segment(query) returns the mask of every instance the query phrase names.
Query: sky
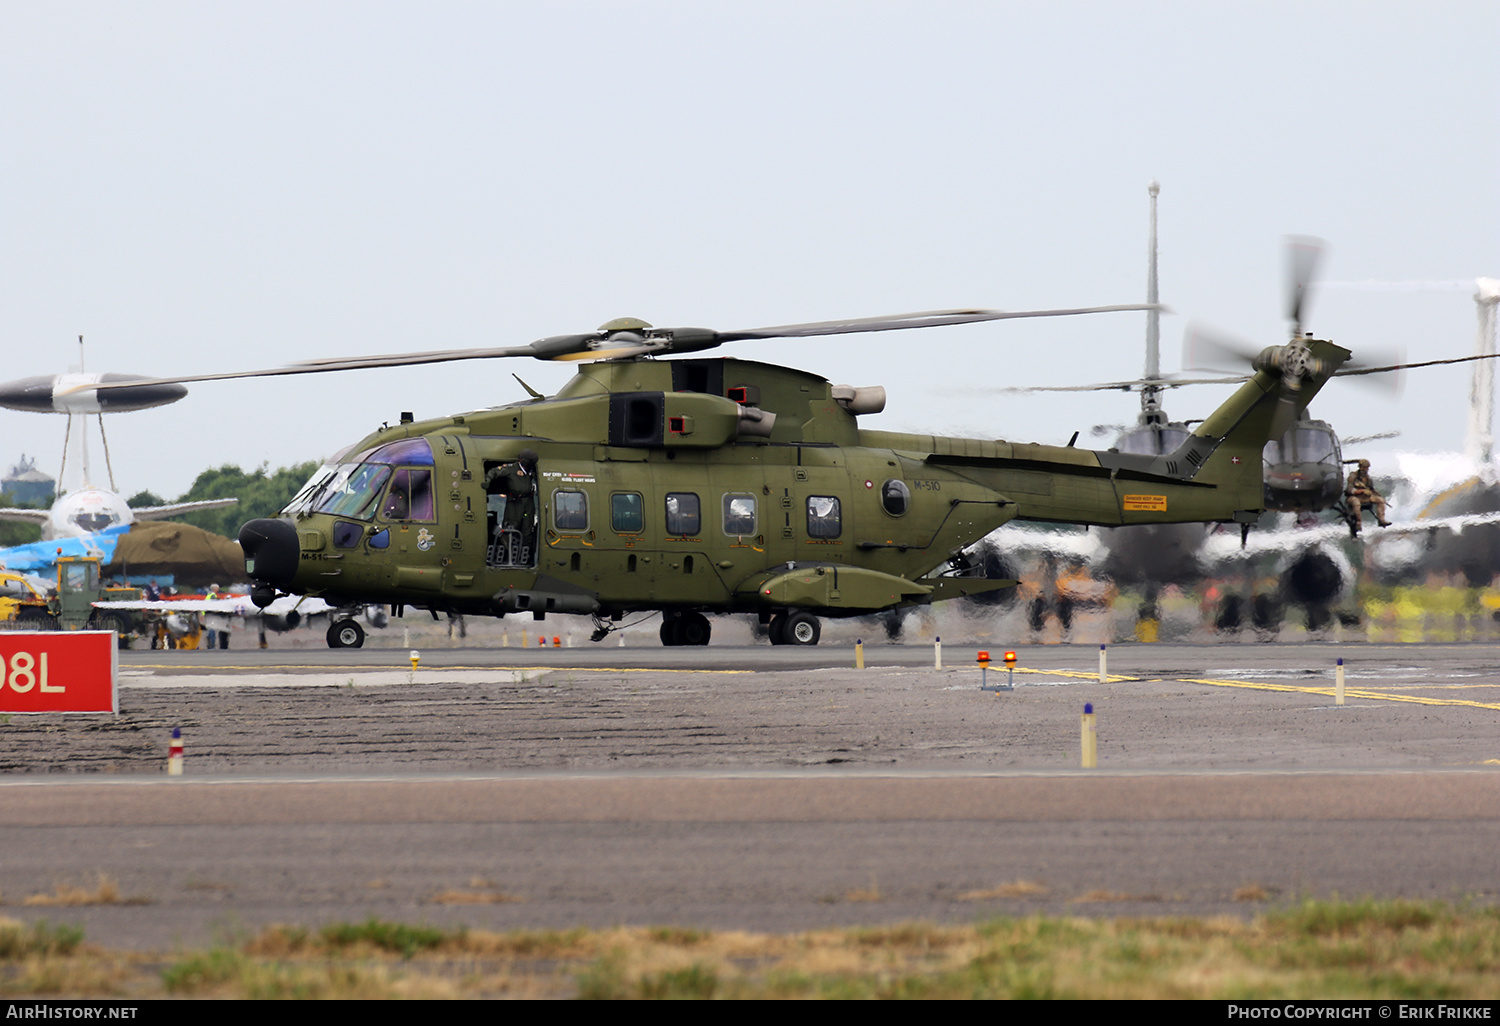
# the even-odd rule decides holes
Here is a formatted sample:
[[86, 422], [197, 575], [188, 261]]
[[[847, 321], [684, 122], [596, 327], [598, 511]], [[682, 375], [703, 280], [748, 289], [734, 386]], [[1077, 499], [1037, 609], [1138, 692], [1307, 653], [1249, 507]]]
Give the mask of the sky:
[[[161, 375], [252, 369], [323, 357], [503, 345], [592, 329], [615, 317], [721, 329], [970, 306], [1015, 310], [1140, 302], [1145, 296], [1149, 180], [1159, 180], [1163, 369], [1175, 372], [1190, 319], [1266, 346], [1285, 341], [1282, 236], [1303, 233], [1328, 240], [1323, 276], [1334, 281], [1461, 281], [1500, 276], [1500, 4], [1465, 2], [793, 2], [148, 2], [0, 2], [0, 380], [61, 372], [76, 364], [83, 334], [88, 371]], [[1144, 314], [1130, 313], [736, 345], [719, 353], [798, 366], [844, 384], [887, 386], [889, 403], [866, 427], [1055, 443], [1136, 417], [1135, 395], [1003, 394], [994, 389], [1134, 378], [1144, 367]], [[525, 399], [512, 373], [550, 394], [573, 372], [565, 365], [512, 360], [192, 386], [177, 405], [105, 418], [117, 489], [177, 497], [206, 466], [277, 467], [326, 457], [409, 409], [421, 420]], [[1477, 321], [1469, 291], [1389, 292], [1326, 288], [1314, 295], [1306, 326], [1354, 351], [1428, 359], [1472, 353]], [[1462, 449], [1471, 375], [1463, 368], [1413, 372], [1398, 398], [1335, 380], [1312, 407], [1347, 436], [1399, 429], [1401, 438], [1359, 451]], [[65, 418], [0, 410], [0, 464], [27, 453], [56, 475]], [[1203, 417], [1229, 394], [1226, 386], [1199, 386], [1167, 396], [1174, 418]]]

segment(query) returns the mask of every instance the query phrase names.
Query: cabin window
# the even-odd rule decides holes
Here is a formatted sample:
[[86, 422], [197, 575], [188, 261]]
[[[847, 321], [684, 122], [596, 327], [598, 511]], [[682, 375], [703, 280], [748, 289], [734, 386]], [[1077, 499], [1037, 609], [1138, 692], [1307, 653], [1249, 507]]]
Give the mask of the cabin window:
[[723, 495], [723, 530], [726, 535], [737, 537], [751, 536], [755, 534], [757, 517], [756, 500], [753, 495], [740, 493], [732, 493]]
[[665, 500], [667, 533], [682, 536], [695, 536], [700, 533], [701, 517], [700, 497], [695, 493], [668, 493]]
[[640, 533], [644, 528], [643, 518], [644, 503], [641, 493], [630, 492], [611, 494], [611, 526], [615, 532], [625, 534]]
[[893, 517], [903, 516], [908, 511], [910, 500], [910, 491], [907, 485], [903, 481], [896, 479], [886, 480], [881, 489], [881, 497], [882, 507], [887, 514]]
[[588, 529], [588, 518], [587, 495], [583, 491], [559, 490], [553, 493], [553, 516], [556, 529], [563, 531], [582, 531]]
[[434, 504], [431, 471], [424, 468], [398, 468], [393, 474], [389, 490], [380, 514], [384, 520], [397, 520], [430, 521], [434, 519]]
[[809, 537], [823, 539], [839, 538], [841, 532], [841, 514], [840, 501], [837, 497], [819, 496], [810, 496], [807, 501], [807, 529]]

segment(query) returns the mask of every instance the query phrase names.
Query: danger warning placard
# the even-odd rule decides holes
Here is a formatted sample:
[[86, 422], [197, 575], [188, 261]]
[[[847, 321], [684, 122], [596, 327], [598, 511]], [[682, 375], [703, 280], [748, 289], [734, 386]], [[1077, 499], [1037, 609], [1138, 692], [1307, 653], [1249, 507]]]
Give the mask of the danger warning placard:
[[118, 671], [116, 637], [113, 632], [82, 631], [78, 632], [0, 632], [0, 713], [76, 712], [81, 713], [118, 713]]

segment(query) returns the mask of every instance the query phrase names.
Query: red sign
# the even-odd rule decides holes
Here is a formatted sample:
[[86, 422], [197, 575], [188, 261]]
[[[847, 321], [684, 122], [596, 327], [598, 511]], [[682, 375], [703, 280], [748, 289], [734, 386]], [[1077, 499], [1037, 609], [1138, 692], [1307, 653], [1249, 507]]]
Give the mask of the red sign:
[[0, 632], [0, 713], [80, 712], [95, 713], [118, 713], [118, 673], [116, 640], [113, 632], [89, 631], [67, 632], [6, 632]]

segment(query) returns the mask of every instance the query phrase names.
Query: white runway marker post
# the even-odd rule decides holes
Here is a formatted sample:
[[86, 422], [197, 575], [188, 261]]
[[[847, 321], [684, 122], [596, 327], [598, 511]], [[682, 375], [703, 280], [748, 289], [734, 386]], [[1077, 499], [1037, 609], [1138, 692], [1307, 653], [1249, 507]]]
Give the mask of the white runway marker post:
[[1337, 659], [1336, 669], [1335, 692], [1336, 706], [1343, 706], [1345, 703], [1345, 676], [1344, 661], [1341, 657]]
[[940, 636], [936, 636], [934, 640], [934, 669], [938, 670], [942, 670], [941, 640]]
[[1097, 768], [1097, 736], [1095, 714], [1091, 703], [1086, 703], [1081, 719], [1082, 751], [1082, 768]]
[[173, 776], [180, 776], [183, 772], [183, 744], [180, 727], [174, 727], [170, 744], [167, 774]]
[[1107, 664], [1107, 645], [1101, 642], [1099, 654], [1099, 683], [1104, 684], [1108, 683]]
[[864, 654], [864, 647], [862, 639], [857, 639], [855, 645], [855, 669], [865, 669]]

